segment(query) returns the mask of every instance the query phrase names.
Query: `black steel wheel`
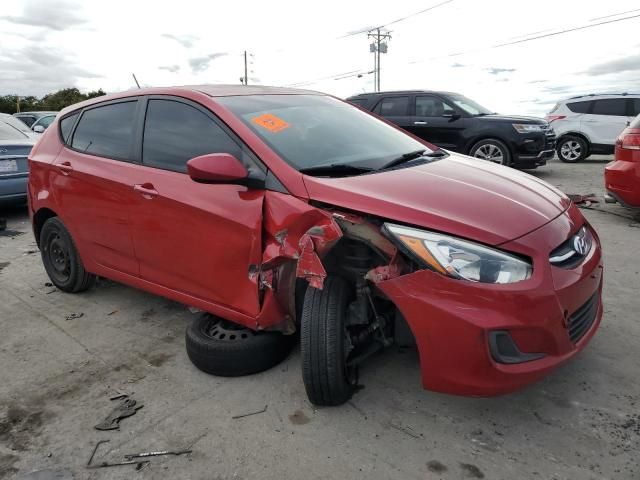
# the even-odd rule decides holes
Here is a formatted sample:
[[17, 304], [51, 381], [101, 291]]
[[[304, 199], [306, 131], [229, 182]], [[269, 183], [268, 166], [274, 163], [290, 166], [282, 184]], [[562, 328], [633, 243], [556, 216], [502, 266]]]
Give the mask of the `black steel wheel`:
[[201, 370], [212, 375], [223, 376], [241, 376], [260, 372], [268, 369], [276, 365], [286, 358], [295, 342], [295, 337], [291, 335], [284, 335], [278, 332], [258, 332], [226, 320], [207, 314], [202, 314], [195, 318], [191, 325], [186, 329], [186, 345], [187, 353], [192, 363]]
[[76, 293], [86, 290], [92, 286], [96, 276], [86, 271], [70, 234], [62, 222], [58, 217], [52, 217], [45, 222], [42, 228], [40, 238], [40, 245], [42, 260], [46, 271], [53, 284], [61, 290], [71, 293]]

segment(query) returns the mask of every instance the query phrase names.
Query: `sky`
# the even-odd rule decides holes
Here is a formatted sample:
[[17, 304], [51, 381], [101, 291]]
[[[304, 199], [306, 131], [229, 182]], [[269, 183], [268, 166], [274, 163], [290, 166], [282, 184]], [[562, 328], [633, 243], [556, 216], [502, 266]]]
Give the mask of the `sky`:
[[[135, 88], [132, 72], [143, 86], [163, 86], [211, 83], [239, 83], [244, 71], [244, 51], [248, 51], [249, 83], [282, 86], [295, 85], [343, 97], [373, 90], [373, 56], [369, 51], [368, 28], [382, 26], [391, 32], [387, 52], [381, 58], [381, 86], [383, 90], [418, 89], [446, 90], [460, 92], [498, 113], [544, 116], [559, 99], [590, 93], [640, 93], [640, 6], [636, 0], [524, 0], [461, 0], [345, 1], [303, 2], [299, 0], [225, 2], [189, 0], [155, 1], [109, 0], [3, 0], [0, 9], [0, 94], [41, 95], [66, 87], [113, 92]], [[594, 26], [555, 36], [558, 31], [586, 26]], [[435, 5], [432, 10], [414, 14]]]

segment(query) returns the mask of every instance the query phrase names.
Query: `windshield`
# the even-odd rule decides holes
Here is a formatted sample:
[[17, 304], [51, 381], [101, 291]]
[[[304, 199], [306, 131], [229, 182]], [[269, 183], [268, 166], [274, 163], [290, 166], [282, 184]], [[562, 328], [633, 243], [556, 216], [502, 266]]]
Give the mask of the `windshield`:
[[12, 125], [5, 121], [5, 118], [0, 118], [0, 140], [23, 140], [30, 137], [17, 129]]
[[462, 95], [456, 94], [451, 94], [447, 96], [454, 104], [469, 114], [474, 116], [483, 115], [488, 115], [494, 113], [482, 106], [476, 102]]
[[26, 133], [31, 133], [31, 131], [27, 125], [20, 120], [10, 115], [3, 116], [0, 118], [0, 122], [3, 122], [20, 131]]
[[347, 165], [360, 168], [378, 169], [400, 155], [418, 150], [431, 152], [426, 146], [398, 130], [353, 106], [328, 96], [314, 95], [252, 95], [223, 97], [215, 99], [237, 116], [288, 163], [299, 171], [322, 166]]

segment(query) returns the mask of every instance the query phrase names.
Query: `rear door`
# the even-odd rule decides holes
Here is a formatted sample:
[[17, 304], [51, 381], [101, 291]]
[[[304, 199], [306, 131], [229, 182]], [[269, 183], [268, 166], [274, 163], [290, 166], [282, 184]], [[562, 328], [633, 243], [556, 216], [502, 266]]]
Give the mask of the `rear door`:
[[135, 155], [134, 144], [138, 99], [134, 97], [88, 107], [83, 112], [65, 116], [60, 123], [60, 134], [66, 145], [52, 164], [53, 174], [51, 187], [60, 210], [62, 220], [70, 230], [82, 254], [87, 257], [85, 261], [93, 262], [115, 271], [137, 276], [139, 272], [138, 265], [133, 248], [130, 226], [130, 208], [136, 198], [129, 179], [133, 165], [137, 160]]
[[465, 119], [461, 117], [456, 108], [439, 97], [435, 95], [426, 94], [415, 96], [415, 102], [414, 115], [407, 130], [419, 137], [440, 147], [452, 150], [459, 150], [463, 143], [461, 135], [465, 127]]
[[631, 117], [630, 116], [627, 109], [627, 98], [623, 97], [618, 98], [598, 99], [593, 101], [590, 111], [582, 116], [581, 121], [581, 129], [590, 139], [593, 144], [613, 145], [618, 136], [626, 126]]
[[411, 96], [407, 95], [403, 95], [399, 96], [389, 96], [381, 98], [374, 107], [372, 111], [404, 129], [408, 129], [412, 123], [410, 108], [410, 104]]
[[130, 206], [133, 217], [133, 236], [142, 278], [172, 290], [256, 317], [259, 311], [257, 282], [249, 274], [260, 263], [262, 250], [261, 242], [263, 190], [230, 184], [210, 184], [196, 183], [187, 175], [186, 164], [189, 159], [208, 153], [231, 153], [243, 162], [253, 176], [264, 175], [261, 164], [224, 125], [209, 111], [198, 104], [177, 97], [151, 96], [147, 101], [141, 148], [142, 167], [136, 170], [136, 179], [128, 188], [139, 188], [135, 200]]

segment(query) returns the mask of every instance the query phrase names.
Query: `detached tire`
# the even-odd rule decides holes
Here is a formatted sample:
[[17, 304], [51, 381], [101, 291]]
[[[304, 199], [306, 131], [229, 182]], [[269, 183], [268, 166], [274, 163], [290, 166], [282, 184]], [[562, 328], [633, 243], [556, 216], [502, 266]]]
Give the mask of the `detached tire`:
[[40, 247], [42, 260], [46, 271], [51, 281], [58, 289], [70, 293], [77, 293], [89, 289], [95, 282], [96, 276], [86, 271], [70, 234], [59, 217], [52, 217], [45, 222], [40, 233]]
[[584, 139], [580, 137], [571, 135], [568, 135], [561, 138], [556, 147], [556, 152], [560, 161], [567, 163], [576, 163], [584, 160], [589, 156], [588, 145]]
[[301, 323], [301, 348], [303, 381], [310, 402], [319, 406], [333, 406], [343, 404], [351, 398], [356, 384], [354, 372], [349, 370], [346, 365], [347, 352], [346, 347], [346, 314], [352, 292], [347, 282], [339, 277], [327, 277], [324, 282], [324, 288], [320, 290], [309, 286], [305, 295]]
[[195, 318], [191, 325], [186, 329], [186, 348], [189, 359], [197, 368], [206, 373], [219, 376], [233, 377], [253, 374], [269, 369], [284, 360], [290, 352], [295, 340], [293, 335], [286, 336], [276, 332], [257, 332], [247, 328], [208, 314], [202, 314]]

